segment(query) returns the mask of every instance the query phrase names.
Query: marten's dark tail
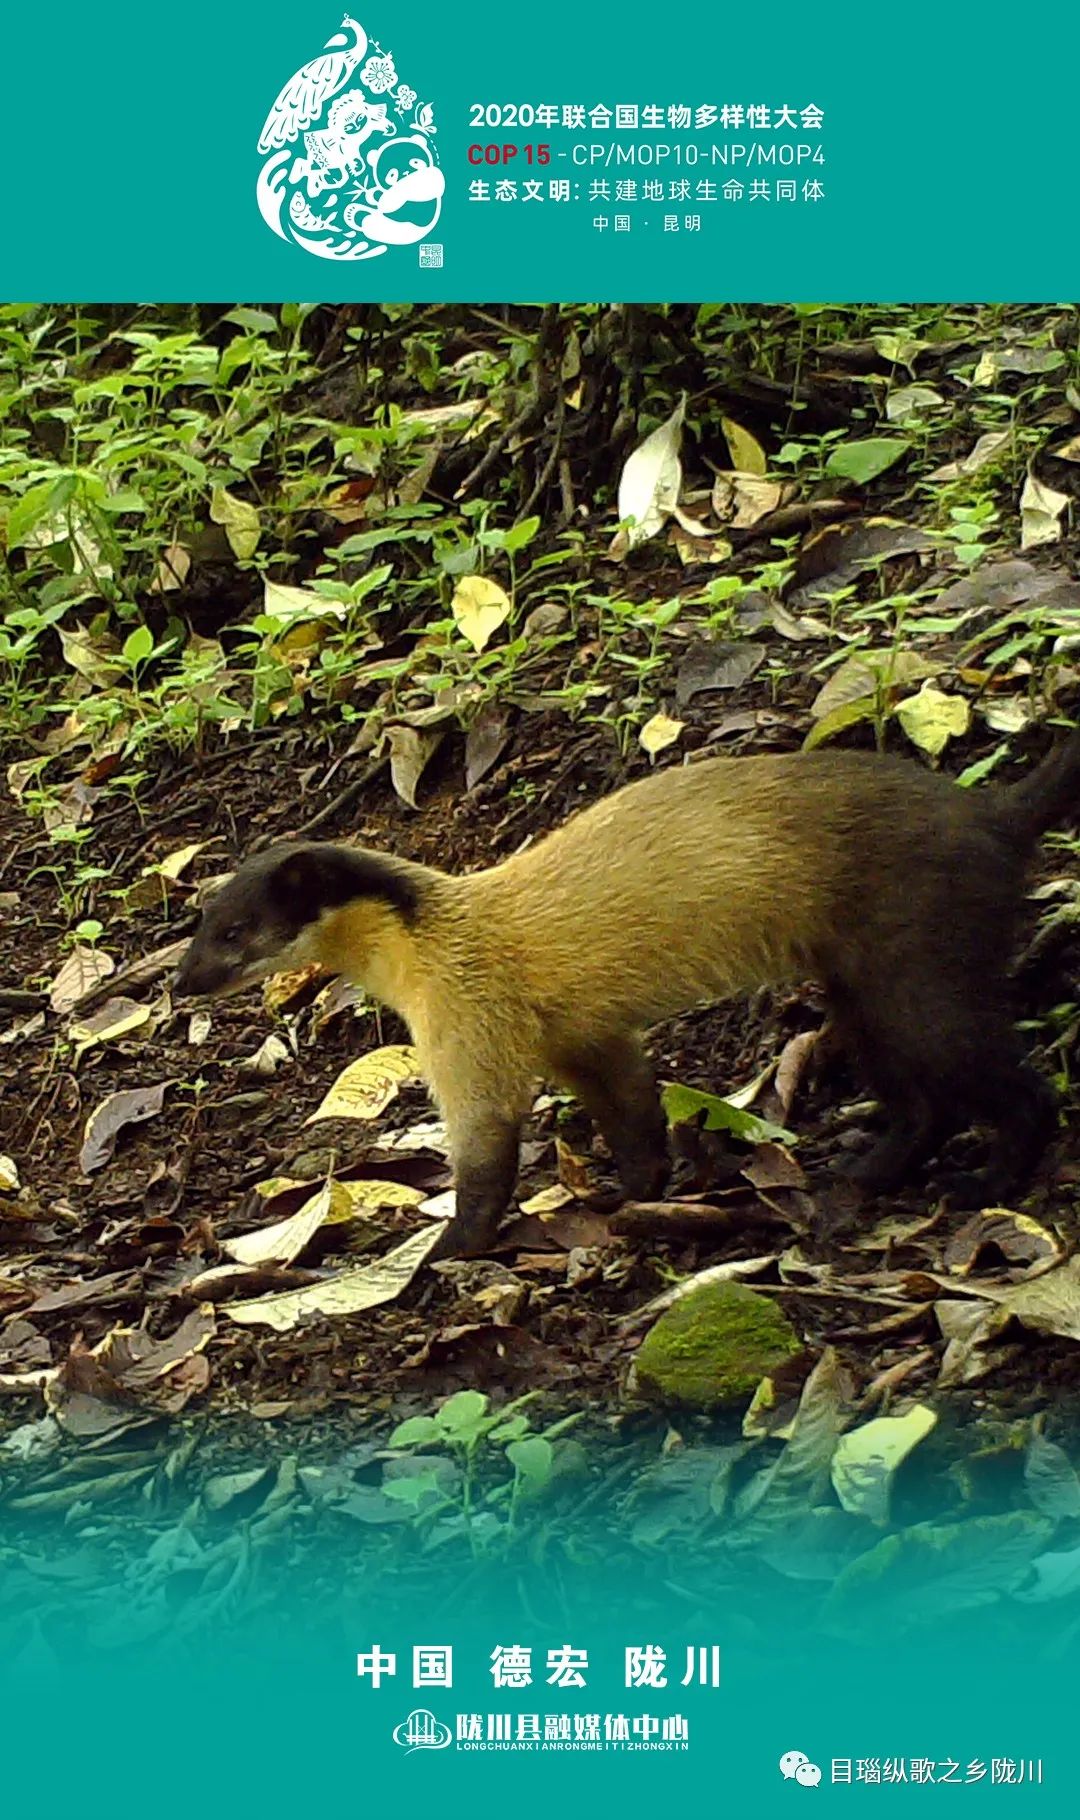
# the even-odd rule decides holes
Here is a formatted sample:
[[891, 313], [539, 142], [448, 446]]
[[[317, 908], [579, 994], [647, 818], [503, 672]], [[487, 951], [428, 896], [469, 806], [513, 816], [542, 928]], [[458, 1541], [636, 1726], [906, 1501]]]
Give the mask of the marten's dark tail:
[[1048, 829], [1080, 818], [1080, 730], [1074, 730], [1020, 781], [994, 794], [995, 808], [1003, 827], [1019, 846], [1033, 846]]

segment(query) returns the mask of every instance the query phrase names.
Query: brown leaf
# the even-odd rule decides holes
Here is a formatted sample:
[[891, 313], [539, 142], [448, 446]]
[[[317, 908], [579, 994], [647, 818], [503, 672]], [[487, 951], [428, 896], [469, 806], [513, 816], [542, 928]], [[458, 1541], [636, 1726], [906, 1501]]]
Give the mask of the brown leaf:
[[721, 472], [715, 478], [712, 503], [714, 512], [721, 522], [735, 529], [752, 529], [778, 509], [790, 492], [782, 483], [769, 480], [759, 475], [743, 472]]
[[749, 679], [765, 660], [766, 646], [749, 640], [704, 642], [692, 646], [680, 664], [676, 680], [676, 703], [681, 712], [697, 694], [707, 691], [738, 688]]
[[416, 790], [423, 772], [443, 737], [440, 731], [433, 730], [422, 732], [403, 724], [387, 728], [385, 736], [390, 748], [390, 769], [393, 786], [400, 799], [412, 809], [417, 809]]
[[42, 1292], [25, 1312], [29, 1315], [38, 1315], [109, 1300], [124, 1292], [134, 1293], [140, 1286], [139, 1274], [128, 1271], [117, 1271], [91, 1279], [77, 1281], [58, 1289]]
[[87, 1175], [102, 1167], [112, 1155], [119, 1132], [129, 1124], [145, 1121], [158, 1115], [162, 1111], [167, 1083], [161, 1083], [150, 1087], [124, 1090], [111, 1094], [95, 1108], [88, 1118], [79, 1157], [79, 1168]]
[[509, 739], [509, 717], [505, 710], [492, 705], [482, 709], [470, 725], [466, 739], [465, 754], [465, 774], [466, 788], [471, 791], [492, 769], [504, 751]]
[[965, 1222], [952, 1236], [946, 1248], [943, 1261], [946, 1269], [964, 1276], [974, 1268], [984, 1250], [991, 1248], [1001, 1253], [1009, 1263], [1025, 1266], [1059, 1260], [1062, 1254], [1061, 1244], [1047, 1229], [1029, 1216], [1004, 1208], [989, 1208], [981, 1211]]
[[71, 1009], [115, 971], [115, 963], [110, 956], [95, 948], [77, 945], [71, 952], [55, 977], [49, 989], [50, 1005], [55, 1013], [62, 1014]]
[[806, 1031], [793, 1036], [785, 1045], [778, 1062], [773, 1085], [778, 1100], [781, 1120], [786, 1121], [796, 1094], [819, 1041], [821, 1031]]
[[751, 1161], [744, 1166], [741, 1173], [752, 1185], [761, 1190], [768, 1190], [784, 1188], [803, 1188], [807, 1185], [805, 1173], [795, 1158], [779, 1144], [767, 1142], [756, 1146]]
[[192, 1356], [203, 1351], [217, 1332], [215, 1314], [211, 1305], [203, 1304], [188, 1314], [171, 1336], [159, 1341], [142, 1328], [119, 1327], [112, 1330], [94, 1349], [94, 1353], [119, 1387], [130, 1392], [141, 1392], [173, 1373]]
[[884, 519], [873, 519], [824, 529], [806, 540], [801, 548], [794, 578], [794, 587], [787, 600], [788, 608], [799, 614], [819, 601], [827, 602], [833, 593], [852, 582], [867, 569], [876, 568], [887, 559], [910, 554], [930, 553], [936, 548], [934, 539], [926, 532]]
[[1036, 602], [1047, 612], [1080, 608], [1080, 585], [1065, 570], [1037, 569], [1029, 562], [1016, 559], [980, 567], [974, 574], [966, 576], [944, 591], [935, 602], [934, 614], [946, 615], [976, 609], [990, 616], [1011, 607], [1026, 607]]
[[192, 559], [190, 553], [184, 545], [174, 541], [163, 550], [149, 590], [153, 593], [164, 593], [177, 590], [182, 587], [190, 571]]

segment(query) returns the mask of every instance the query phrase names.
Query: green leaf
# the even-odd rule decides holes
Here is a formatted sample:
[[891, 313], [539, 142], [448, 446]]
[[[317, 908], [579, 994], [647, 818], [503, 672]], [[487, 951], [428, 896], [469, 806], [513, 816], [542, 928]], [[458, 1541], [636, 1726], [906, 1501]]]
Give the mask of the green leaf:
[[886, 438], [873, 438], [864, 440], [843, 442], [835, 447], [826, 462], [826, 474], [851, 479], [861, 484], [867, 483], [894, 465], [906, 455], [910, 447], [909, 442]]
[[888, 1625], [891, 1636], [925, 1623], [939, 1636], [955, 1613], [1006, 1600], [1035, 1557], [1041, 1553], [1054, 1533], [1052, 1522], [1026, 1509], [947, 1524], [924, 1522], [888, 1535], [839, 1573], [821, 1610], [824, 1622], [862, 1635], [871, 1603], [878, 1623]]
[[535, 516], [522, 521], [510, 529], [505, 535], [503, 548], [509, 553], [514, 553], [532, 541], [540, 526], [540, 518]]
[[728, 1130], [742, 1141], [750, 1143], [775, 1142], [791, 1145], [799, 1140], [784, 1128], [737, 1108], [725, 1099], [676, 1083], [670, 1083], [664, 1088], [661, 1099], [669, 1125], [695, 1120], [704, 1112], [704, 1128], [708, 1130]]
[[435, 1420], [442, 1433], [456, 1439], [472, 1438], [487, 1414], [489, 1399], [482, 1393], [470, 1389], [454, 1394], [438, 1411]]
[[435, 1419], [429, 1416], [416, 1416], [405, 1420], [396, 1427], [389, 1439], [389, 1445], [393, 1448], [428, 1444], [443, 1439], [443, 1433]]
[[875, 695], [868, 695], [844, 704], [827, 714], [813, 726], [803, 742], [803, 751], [810, 751], [849, 727], [866, 720], [874, 718], [877, 704]]
[[426, 1471], [414, 1476], [386, 1480], [381, 1489], [384, 1496], [391, 1501], [401, 1503], [416, 1509], [433, 1495], [442, 1495], [434, 1472]]
[[100, 503], [102, 511], [114, 514], [135, 513], [145, 513], [148, 509], [147, 503], [140, 494], [132, 489], [124, 489], [103, 497]]
[[52, 514], [55, 483], [47, 480], [30, 488], [16, 501], [7, 518], [7, 546], [9, 551], [13, 551], [24, 543], [38, 524]]
[[133, 668], [146, 660], [153, 652], [153, 637], [149, 628], [144, 625], [138, 627], [127, 637], [122, 648], [122, 652], [125, 663]]
[[205, 484], [209, 471], [205, 463], [183, 450], [162, 447], [157, 451], [162, 460], [171, 462], [197, 481], [201, 485]]
[[524, 1438], [529, 1433], [529, 1418], [525, 1415], [516, 1415], [504, 1422], [500, 1422], [498, 1426], [491, 1431], [491, 1439], [501, 1442], [514, 1442]]
[[554, 1464], [554, 1450], [550, 1442], [538, 1435], [510, 1442], [505, 1449], [507, 1457], [517, 1473], [528, 1482], [531, 1489], [539, 1490], [549, 1482]]
[[245, 306], [239, 306], [225, 315], [224, 320], [254, 333], [276, 333], [278, 326], [276, 319], [267, 312]]
[[76, 492], [77, 478], [74, 473], [66, 472], [53, 482], [48, 507], [49, 515], [61, 513]]
[[955, 779], [957, 786], [969, 787], [981, 781], [1000, 765], [1008, 755], [1007, 747], [1002, 745], [964, 769]]

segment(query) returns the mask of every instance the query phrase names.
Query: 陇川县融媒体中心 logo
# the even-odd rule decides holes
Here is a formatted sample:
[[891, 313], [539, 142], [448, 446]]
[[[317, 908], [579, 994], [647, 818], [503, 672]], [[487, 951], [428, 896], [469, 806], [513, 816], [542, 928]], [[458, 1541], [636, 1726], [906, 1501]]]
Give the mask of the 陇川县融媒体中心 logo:
[[[427, 243], [440, 218], [445, 181], [433, 142], [436, 132], [433, 107], [400, 77], [393, 57], [348, 13], [321, 52], [299, 68], [281, 90], [266, 119], [257, 146], [262, 159], [257, 185], [258, 207], [266, 223], [279, 237], [318, 257], [341, 263], [372, 259], [395, 249]], [[421, 264], [441, 265], [440, 258], [421, 259]]]

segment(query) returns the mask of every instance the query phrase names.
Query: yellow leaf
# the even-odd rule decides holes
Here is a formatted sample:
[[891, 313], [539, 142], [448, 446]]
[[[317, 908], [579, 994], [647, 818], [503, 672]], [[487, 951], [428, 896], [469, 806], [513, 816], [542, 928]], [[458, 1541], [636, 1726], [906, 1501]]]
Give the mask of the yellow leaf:
[[570, 1190], [560, 1184], [556, 1183], [539, 1191], [528, 1199], [519, 1203], [520, 1211], [524, 1214], [541, 1214], [554, 1212], [573, 1202], [574, 1197]]
[[178, 880], [183, 872], [205, 845], [205, 842], [195, 842], [174, 851], [159, 862], [155, 870], [161, 876], [172, 881]]
[[649, 756], [654, 756], [677, 741], [684, 727], [684, 723], [658, 711], [643, 727], [639, 735], [639, 743]]
[[288, 624], [299, 621], [328, 618], [342, 620], [347, 616], [347, 608], [341, 602], [325, 598], [313, 590], [281, 583], [267, 579], [264, 584], [263, 609], [264, 613]]
[[261, 1198], [269, 1200], [287, 1192], [310, 1185], [302, 1179], [285, 1176], [275, 1176], [264, 1180], [254, 1185], [253, 1192]]
[[721, 427], [727, 443], [734, 469], [744, 474], [762, 477], [767, 473], [767, 459], [763, 448], [754, 437], [734, 420], [721, 417]]
[[915, 694], [897, 703], [896, 713], [902, 727], [914, 744], [932, 756], [937, 756], [943, 751], [950, 738], [966, 733], [970, 720], [970, 705], [964, 697], [949, 695], [928, 683]]
[[79, 1061], [86, 1050], [96, 1045], [116, 1041], [149, 1023], [151, 1019], [150, 1008], [128, 998], [111, 999], [93, 1018], [73, 1023], [69, 1033], [76, 1046], [75, 1062]]
[[475, 651], [482, 652], [494, 633], [508, 618], [511, 608], [508, 596], [498, 584], [485, 577], [469, 574], [458, 581], [452, 601], [452, 612], [459, 629]]
[[361, 1215], [387, 1208], [420, 1206], [425, 1198], [423, 1191], [400, 1182], [365, 1178], [352, 1181], [337, 1183], [340, 1200], [328, 1217], [329, 1223], [337, 1223], [356, 1218]]
[[272, 1225], [223, 1243], [222, 1249], [237, 1262], [250, 1266], [271, 1262], [290, 1263], [302, 1252], [321, 1225], [331, 1216], [331, 1211], [340, 1192], [340, 1184], [329, 1180], [318, 1192], [307, 1200], [295, 1214]]
[[211, 495], [210, 515], [213, 522], [223, 526], [231, 549], [238, 560], [245, 560], [254, 555], [260, 541], [261, 529], [258, 513], [254, 506], [237, 498], [222, 486], [216, 486]]
[[351, 1118], [366, 1120], [376, 1119], [394, 1099], [404, 1081], [419, 1077], [416, 1051], [409, 1045], [388, 1045], [364, 1055], [346, 1067], [329, 1090], [319, 1107], [305, 1122], [309, 1124], [325, 1118]]
[[927, 1406], [917, 1405], [903, 1415], [877, 1418], [841, 1436], [834, 1451], [831, 1466], [832, 1481], [842, 1507], [855, 1515], [877, 1515], [883, 1507], [883, 1481], [887, 1481], [908, 1455], [936, 1425], [937, 1415]]

